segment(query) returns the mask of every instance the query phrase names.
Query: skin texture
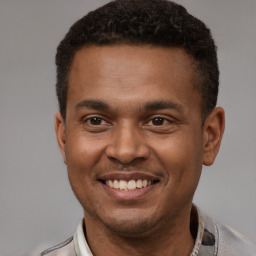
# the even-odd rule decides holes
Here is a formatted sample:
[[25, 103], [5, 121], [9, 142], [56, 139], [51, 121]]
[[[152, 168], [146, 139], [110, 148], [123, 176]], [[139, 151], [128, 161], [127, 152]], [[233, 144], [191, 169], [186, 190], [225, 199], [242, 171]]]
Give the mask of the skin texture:
[[[84, 209], [87, 238], [90, 247], [95, 256], [108, 255], [166, 255], [190, 255], [194, 242], [189, 230], [189, 223], [192, 200], [200, 177], [202, 165], [211, 165], [217, 155], [224, 129], [224, 112], [222, 108], [215, 108], [202, 125], [201, 114], [201, 96], [193, 87], [194, 73], [190, 58], [182, 49], [142, 46], [122, 46], [102, 47], [91, 46], [83, 48], [77, 52], [73, 61], [69, 77], [66, 118], [65, 124], [60, 114], [56, 112], [56, 122], [55, 127], [58, 143], [68, 170], [69, 181], [75, 194]], [[101, 181], [107, 179], [131, 179], [135, 177], [149, 178], [158, 181], [143, 193], [117, 191], [106, 186]]]

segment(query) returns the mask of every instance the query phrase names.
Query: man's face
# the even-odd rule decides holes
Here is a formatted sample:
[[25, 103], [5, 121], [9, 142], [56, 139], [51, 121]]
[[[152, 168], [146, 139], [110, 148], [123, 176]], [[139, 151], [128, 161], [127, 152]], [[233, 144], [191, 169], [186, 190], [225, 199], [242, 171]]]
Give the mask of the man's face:
[[86, 220], [93, 219], [118, 232], [133, 233], [146, 231], [178, 216], [182, 216], [190, 210], [193, 195], [199, 181], [203, 160], [203, 150], [204, 146], [200, 104], [201, 100], [199, 93], [194, 88], [193, 70], [190, 58], [182, 49], [154, 47], [124, 46], [98, 47], [86, 47], [77, 52], [73, 61], [69, 77], [69, 84], [65, 127], [61, 136], [64, 160], [67, 165], [69, 178], [73, 190], [84, 209]]

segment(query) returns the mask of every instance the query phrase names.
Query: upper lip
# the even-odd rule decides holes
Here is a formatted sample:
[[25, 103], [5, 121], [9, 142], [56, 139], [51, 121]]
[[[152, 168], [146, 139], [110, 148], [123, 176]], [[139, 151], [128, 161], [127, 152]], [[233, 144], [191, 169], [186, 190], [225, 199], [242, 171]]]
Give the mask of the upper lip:
[[148, 174], [147, 173], [139, 172], [111, 172], [113, 173], [104, 174], [99, 176], [98, 180], [104, 180], [102, 181], [109, 180], [124, 180], [128, 181], [129, 180], [139, 180], [137, 179], [153, 181], [159, 180], [159, 178]]

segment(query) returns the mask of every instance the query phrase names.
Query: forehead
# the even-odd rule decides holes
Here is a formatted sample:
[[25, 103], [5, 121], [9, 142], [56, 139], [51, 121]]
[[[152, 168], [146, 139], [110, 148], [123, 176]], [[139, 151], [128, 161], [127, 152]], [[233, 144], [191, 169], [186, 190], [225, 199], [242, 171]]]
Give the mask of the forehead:
[[[193, 73], [192, 57], [187, 54], [183, 48], [159, 47], [147, 45], [138, 46], [122, 45], [114, 45], [110, 46], [86, 46], [76, 52], [71, 65], [71, 71], [75, 71], [82, 68], [84, 69], [91, 70], [100, 65], [105, 68], [97, 71], [100, 73], [105, 71], [112, 72], [125, 72], [134, 71], [134, 68], [139, 64], [140, 68], [136, 69], [138, 73], [151, 66], [156, 72], [164, 66], [168, 69], [172, 69], [175, 63], [175, 70], [185, 74], [186, 73]], [[154, 67], [151, 65], [155, 63]]]
[[104, 100], [109, 100], [118, 98], [128, 102], [132, 96], [133, 101], [137, 97], [139, 101], [150, 100], [167, 100], [171, 99], [181, 101], [189, 100], [195, 92], [194, 87], [194, 70], [190, 56], [182, 49], [176, 48], [169, 48], [149, 46], [137, 46], [120, 45], [116, 46], [105, 46], [101, 47], [95, 46], [90, 46], [80, 49], [75, 55], [71, 67], [69, 78], [68, 103], [70, 99], [77, 101], [86, 98], [100, 98]]

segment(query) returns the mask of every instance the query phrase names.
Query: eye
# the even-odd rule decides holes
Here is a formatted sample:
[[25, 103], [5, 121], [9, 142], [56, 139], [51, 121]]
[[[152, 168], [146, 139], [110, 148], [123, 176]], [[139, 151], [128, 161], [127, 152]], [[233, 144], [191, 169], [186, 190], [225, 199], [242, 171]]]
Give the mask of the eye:
[[170, 122], [170, 121], [163, 117], [155, 117], [149, 121], [148, 124], [148, 125], [161, 126], [167, 124], [171, 123]]
[[93, 117], [86, 120], [90, 125], [100, 125], [105, 121], [101, 118], [97, 117]]
[[92, 117], [88, 117], [83, 120], [83, 123], [87, 125], [88, 126], [108, 126], [110, 125], [106, 120], [101, 117], [97, 116], [90, 116]]
[[165, 119], [161, 117], [157, 117], [153, 119], [152, 120], [152, 124], [157, 126], [162, 125], [165, 123], [166, 119]]
[[174, 132], [179, 126], [179, 122], [174, 117], [164, 114], [166, 115], [157, 115], [149, 116], [143, 126], [143, 127], [149, 131], [156, 133], [163, 134], [161, 133], [165, 134]]

